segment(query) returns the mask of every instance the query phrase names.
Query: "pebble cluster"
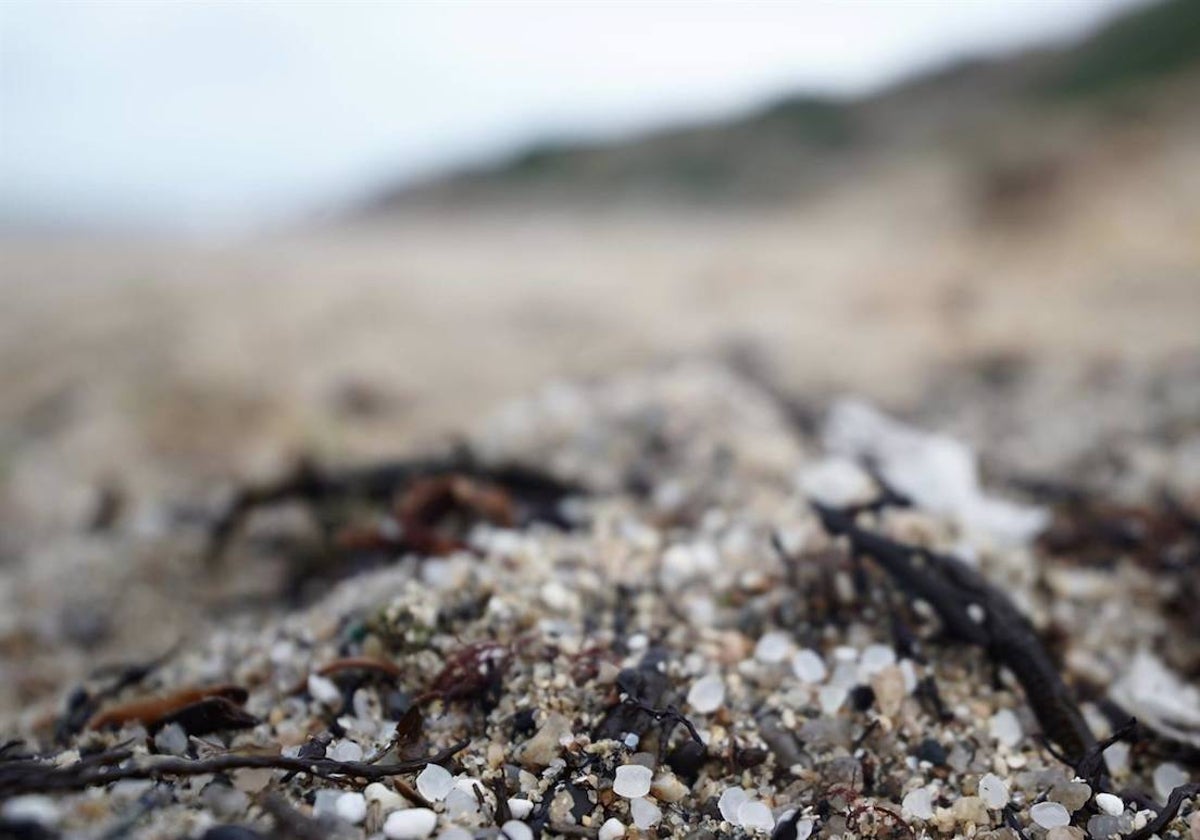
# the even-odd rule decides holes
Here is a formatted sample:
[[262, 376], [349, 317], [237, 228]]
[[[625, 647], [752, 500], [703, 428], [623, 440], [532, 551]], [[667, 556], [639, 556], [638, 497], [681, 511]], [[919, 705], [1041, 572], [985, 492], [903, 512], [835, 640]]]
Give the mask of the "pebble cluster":
[[[484, 458], [534, 463], [592, 490], [562, 505], [572, 527], [513, 530], [478, 524], [469, 535], [470, 550], [438, 558], [399, 556], [390, 568], [346, 580], [313, 607], [275, 621], [227, 625], [175, 655], [153, 675], [149, 689], [230, 681], [250, 690], [246, 709], [262, 722], [246, 731], [192, 736], [175, 724], [151, 733], [136, 723], [111, 732], [86, 732], [51, 759], [68, 766], [88, 750], [128, 742], [137, 762], [159, 755], [206, 756], [229, 750], [298, 754], [316, 736], [331, 735], [324, 756], [341, 761], [401, 760], [467, 742], [452, 760], [391, 781], [332, 781], [257, 769], [155, 783], [129, 780], [75, 794], [15, 796], [0, 807], [1, 818], [80, 838], [107, 836], [119, 824], [127, 837], [226, 838], [268, 836], [273, 822], [263, 798], [273, 792], [334, 838], [591, 837], [789, 838], [946, 837], [1016, 840], [1014, 824], [1031, 840], [1120, 837], [1146, 825], [1154, 813], [1109, 791], [1093, 790], [1044, 748], [1018, 686], [1004, 674], [997, 680], [981, 652], [940, 641], [930, 612], [901, 598], [885, 579], [858, 565], [821, 528], [805, 501], [816, 475], [831, 475], [818, 441], [798, 435], [776, 403], [755, 386], [719, 368], [687, 366], [585, 386], [557, 386], [494, 417], [472, 441]], [[1043, 627], [1097, 607], [1090, 598], [1132, 598], [1107, 587], [1078, 593], [1057, 607], [1029, 547], [968, 542], [954, 517], [905, 510], [877, 517], [872, 524], [901, 538], [968, 555]], [[1115, 781], [1161, 798], [1196, 770], [1118, 743], [1107, 754]], [[1070, 635], [1065, 659], [1069, 677], [1115, 676], [1134, 639], [1093, 630]], [[487, 646], [487, 689], [446, 698], [424, 696], [455, 657], [472, 645]], [[395, 662], [403, 676], [318, 674], [324, 664], [351, 655]], [[419, 742], [398, 753], [396, 726], [415, 703], [425, 712]], [[1200, 840], [1195, 805], [1188, 805], [1161, 837]], [[1085, 715], [1100, 737], [1112, 728], [1096, 705], [1084, 704]], [[919, 641], [919, 656], [896, 642], [898, 616]], [[38, 738], [31, 724], [16, 737]]]

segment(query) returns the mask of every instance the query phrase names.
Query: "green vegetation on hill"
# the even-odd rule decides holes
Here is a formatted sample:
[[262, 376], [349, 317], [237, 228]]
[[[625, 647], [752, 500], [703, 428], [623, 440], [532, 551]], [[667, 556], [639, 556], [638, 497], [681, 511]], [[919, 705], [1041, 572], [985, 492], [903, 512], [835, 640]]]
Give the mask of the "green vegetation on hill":
[[1105, 93], [1168, 74], [1200, 61], [1200, 2], [1196, 0], [1169, 0], [1123, 16], [1065, 55], [1063, 63], [1039, 85], [1039, 93], [1064, 97], [1079, 97]]
[[813, 96], [795, 96], [783, 100], [770, 107], [760, 114], [756, 121], [766, 130], [780, 130], [789, 134], [797, 141], [806, 145], [833, 149], [845, 147], [856, 139], [856, 132], [849, 106], [838, 100]]

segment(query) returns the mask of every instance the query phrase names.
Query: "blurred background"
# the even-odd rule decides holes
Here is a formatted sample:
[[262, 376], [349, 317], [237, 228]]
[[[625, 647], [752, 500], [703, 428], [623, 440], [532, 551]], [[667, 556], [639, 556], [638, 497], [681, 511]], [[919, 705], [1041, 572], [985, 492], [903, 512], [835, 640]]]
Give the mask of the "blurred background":
[[[693, 357], [748, 359], [789, 394], [865, 393], [902, 412], [928, 405], [932, 387], [960, 375], [998, 381], [1030, 366], [1078, 371], [1148, 370], [1198, 359], [1200, 341], [1200, 2], [1122, 0], [727, 3], [64, 3], [6, 1], [0, 19], [0, 563], [37, 575], [31, 556], [52, 534], [73, 533], [122, 498], [128, 527], [155, 530], [139, 499], [202, 498], [222, 482], [275, 474], [300, 453], [337, 461], [415, 450], [450, 439], [500, 403], [558, 377], [581, 377]], [[28, 595], [13, 574], [3, 579], [9, 600]]]

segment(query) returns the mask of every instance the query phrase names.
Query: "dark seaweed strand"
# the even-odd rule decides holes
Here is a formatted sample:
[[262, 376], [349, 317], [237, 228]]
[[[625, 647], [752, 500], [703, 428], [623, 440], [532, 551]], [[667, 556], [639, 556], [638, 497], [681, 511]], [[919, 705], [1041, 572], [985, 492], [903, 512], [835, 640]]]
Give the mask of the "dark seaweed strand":
[[77, 791], [127, 779], [147, 779], [157, 781], [170, 777], [193, 776], [242, 769], [265, 768], [299, 772], [322, 778], [355, 778], [373, 780], [410, 773], [423, 769], [426, 765], [443, 763], [465, 748], [469, 742], [464, 740], [430, 757], [389, 764], [374, 764], [270, 755], [225, 754], [203, 759], [164, 759], [151, 762], [118, 767], [110, 766], [133, 756], [127, 751], [112, 753], [104, 764], [82, 762], [64, 767], [49, 765], [39, 761], [16, 761], [0, 764], [0, 798], [22, 794]]
[[1006, 595], [975, 570], [953, 556], [899, 542], [859, 527], [855, 521], [855, 510], [843, 510], [811, 502], [827, 533], [848, 537], [853, 552], [873, 558], [905, 592], [926, 601], [934, 608], [950, 636], [986, 650], [990, 658], [1013, 672], [1047, 738], [1059, 746], [1074, 765], [1093, 753], [1097, 742], [1051, 658], [1031, 624]]
[[300, 500], [315, 504], [331, 499], [356, 499], [386, 501], [400, 488], [418, 478], [449, 473], [458, 473], [498, 484], [533, 508], [534, 518], [562, 527], [568, 525], [557, 512], [557, 504], [562, 498], [583, 493], [582, 487], [520, 464], [485, 465], [478, 462], [468, 450], [457, 450], [443, 457], [407, 460], [391, 460], [338, 470], [325, 470], [308, 460], [303, 460], [281, 479], [265, 484], [240, 488], [210, 527], [205, 555], [208, 562], [216, 563], [245, 520], [258, 509], [287, 501]]
[[1162, 832], [1166, 827], [1177, 815], [1185, 800], [1200, 796], [1200, 783], [1193, 783], [1178, 786], [1171, 792], [1166, 805], [1153, 820], [1148, 823], [1141, 829], [1125, 836], [1127, 840], [1147, 840], [1151, 837]]

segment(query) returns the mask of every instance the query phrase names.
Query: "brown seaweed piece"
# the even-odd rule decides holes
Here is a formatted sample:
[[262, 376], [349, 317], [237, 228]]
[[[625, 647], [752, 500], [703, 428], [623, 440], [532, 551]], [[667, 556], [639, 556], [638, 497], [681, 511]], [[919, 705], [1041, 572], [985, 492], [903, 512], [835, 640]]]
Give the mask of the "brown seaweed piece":
[[216, 685], [181, 689], [167, 695], [141, 698], [110, 706], [96, 713], [88, 722], [86, 728], [94, 730], [112, 727], [119, 727], [134, 723], [140, 723], [151, 729], [162, 725], [164, 720], [186, 708], [212, 698], [220, 698], [236, 706], [244, 704], [249, 696], [245, 688], [231, 684]]

